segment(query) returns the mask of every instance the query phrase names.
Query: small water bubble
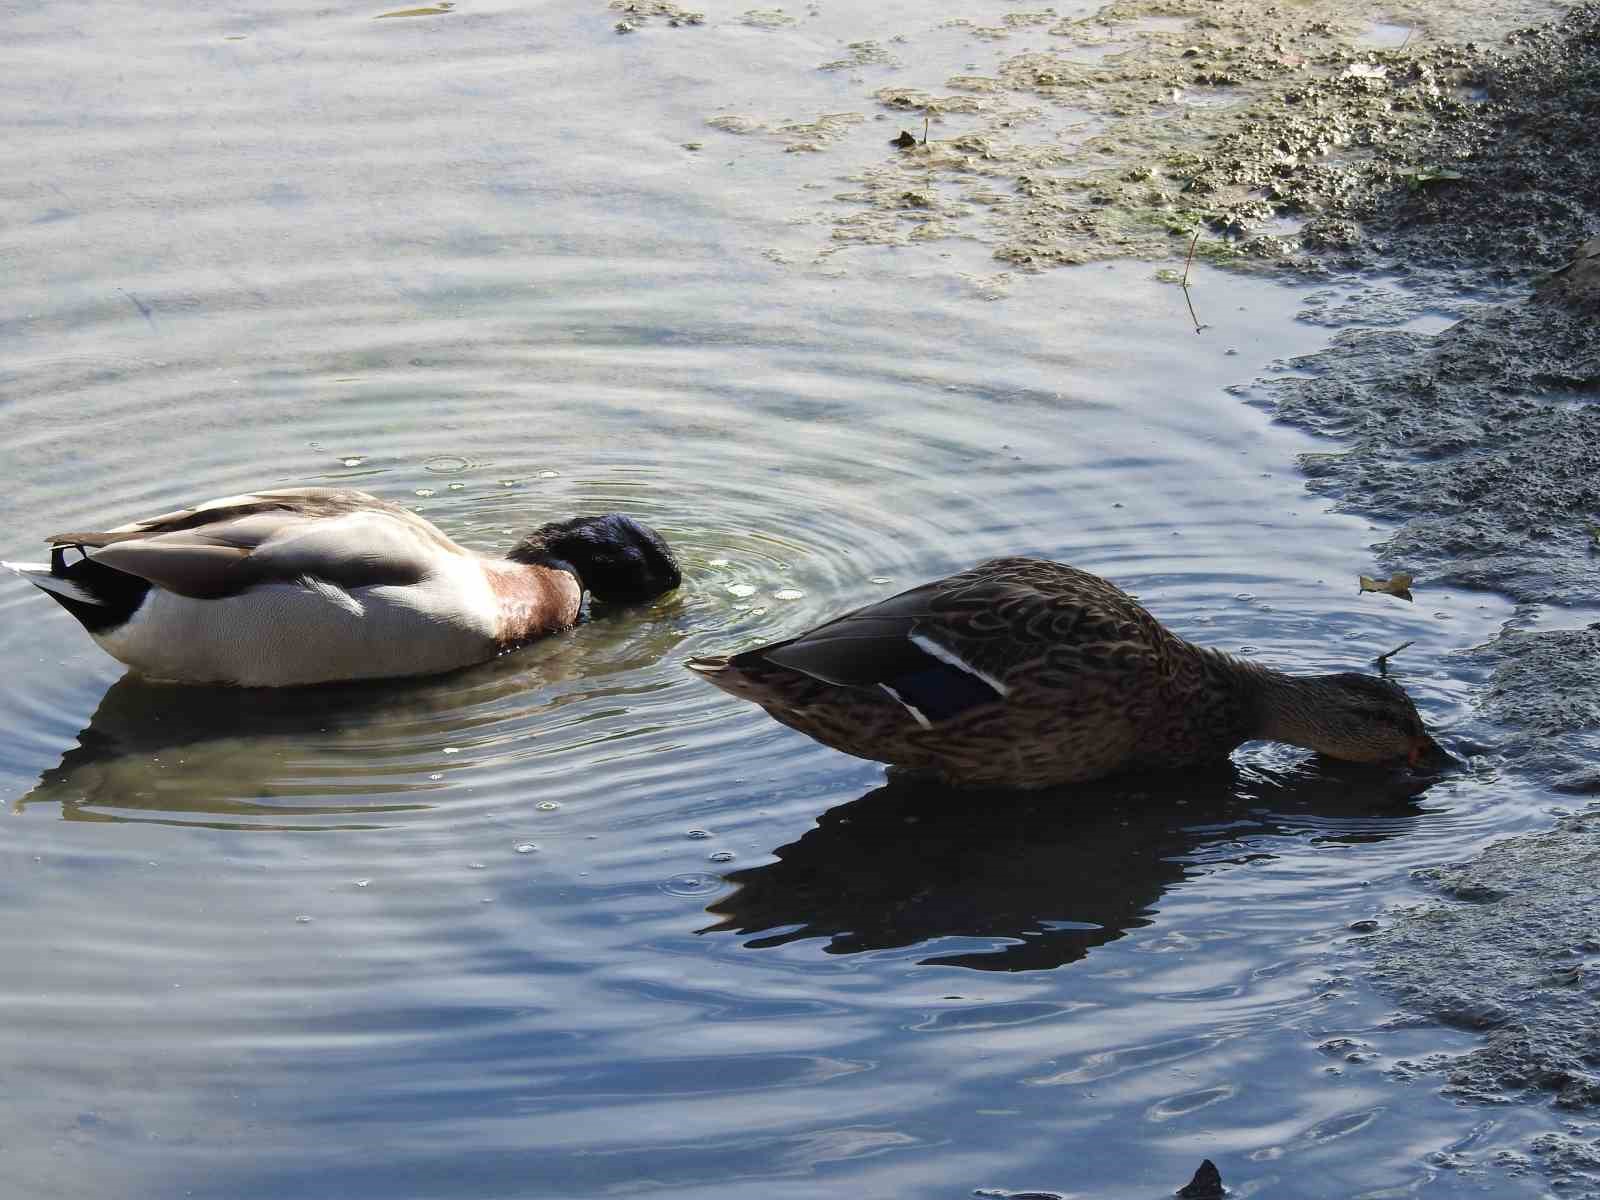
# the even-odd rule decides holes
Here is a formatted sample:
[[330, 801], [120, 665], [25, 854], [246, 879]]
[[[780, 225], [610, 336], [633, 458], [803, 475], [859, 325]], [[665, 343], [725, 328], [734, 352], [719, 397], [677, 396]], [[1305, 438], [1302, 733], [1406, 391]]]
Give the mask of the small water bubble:
[[502, 487], [509, 488], [517, 486], [518, 480], [511, 478], [502, 478], [497, 481]]
[[438, 781], [443, 779], [443, 774], [439, 772], [435, 772], [428, 775], [428, 779], [431, 781]]
[[735, 852], [727, 850], [719, 850], [708, 855], [708, 860], [712, 862], [721, 863], [732, 862], [736, 857]]
[[463, 490], [466, 485], [461, 482], [451, 482], [447, 485], [449, 490], [454, 491]]
[[554, 470], [543, 470], [538, 473], [538, 478], [547, 479], [558, 478], [560, 473]]
[[529, 842], [527, 843], [521, 843], [515, 846], [515, 853], [522, 855], [530, 854], [538, 851], [539, 847], [533, 843]]
[[354, 885], [359, 888], [365, 888], [369, 886], [372, 881], [368, 878], [361, 878], [354, 881]]
[[686, 873], [672, 876], [660, 885], [662, 889], [670, 894], [682, 896], [703, 896], [719, 890], [722, 885], [720, 878], [714, 874], [698, 873]]
[[722, 568], [730, 565], [730, 560], [723, 558], [714, 558], [708, 561], [707, 566], [715, 568]]
[[302, 914], [296, 916], [295, 919], [296, 923], [305, 924], [313, 923], [314, 919], [313, 916]]
[[426, 470], [436, 473], [458, 473], [468, 470], [471, 465], [470, 461], [462, 456], [454, 455], [435, 455], [425, 460], [423, 465]]
[[435, 489], [429, 488], [417, 488], [414, 493], [417, 497], [426, 498], [434, 496], [436, 493]]
[[1433, 614], [1436, 619], [1443, 620], [1451, 620], [1452, 618], [1449, 613], [1440, 611]]
[[875, 575], [869, 578], [870, 583], [881, 586], [889, 584], [893, 581], [889, 576]]
[[805, 594], [803, 590], [792, 588], [778, 589], [771, 594], [773, 599], [784, 601], [790, 601], [802, 598]]
[[460, 754], [460, 748], [452, 746], [443, 747], [442, 753], [448, 755]]
[[548, 800], [537, 803], [536, 808], [541, 811], [553, 811], [557, 810], [561, 807], [561, 803], [553, 800]]
[[725, 585], [725, 590], [731, 595], [737, 598], [745, 598], [754, 594], [757, 590], [755, 586], [747, 583], [733, 583]]
[[687, 832], [686, 836], [691, 839], [702, 840], [711, 838], [713, 836], [710, 831], [702, 829], [692, 829]]
[[751, 616], [759, 617], [767, 614], [769, 610], [764, 606], [738, 606], [742, 608], [747, 608]]
[[1236, 593], [1234, 598], [1239, 601], [1248, 603], [1255, 599], [1254, 594], [1246, 592]]
[[477, 871], [486, 870], [486, 865], [481, 862], [470, 862], [468, 865], [468, 869]]
[[351, 455], [341, 459], [342, 465], [348, 468], [352, 468], [362, 465], [366, 460], [366, 456], [362, 455]]

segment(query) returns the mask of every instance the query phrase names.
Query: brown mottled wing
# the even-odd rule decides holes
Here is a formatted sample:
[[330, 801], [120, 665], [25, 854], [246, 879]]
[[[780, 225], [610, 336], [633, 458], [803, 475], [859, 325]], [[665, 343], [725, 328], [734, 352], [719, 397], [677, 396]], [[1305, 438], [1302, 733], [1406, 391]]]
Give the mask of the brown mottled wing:
[[[1073, 691], [1088, 673], [1109, 678], [1133, 692], [1151, 686], [1161, 669], [1159, 643], [1168, 636], [1130, 597], [1102, 579], [1073, 568], [1039, 559], [998, 559], [843, 616], [793, 640], [736, 657], [735, 667], [751, 659], [801, 672], [826, 683], [849, 686], [888, 685], [937, 721], [999, 699], [999, 693], [981, 682], [985, 678], [1006, 687], [1022, 676], [1029, 692]], [[921, 643], [932, 643], [941, 653], [933, 654]]]
[[1011, 558], [993, 560], [949, 580], [941, 594], [931, 635], [968, 664], [1003, 681], [1024, 667], [1030, 688], [1071, 688], [1077, 675], [1087, 672], [1113, 674], [1131, 690], [1152, 686], [1166, 667], [1166, 648], [1171, 636], [1132, 598], [1102, 578], [1066, 565], [1043, 560]]
[[48, 539], [55, 545], [78, 545], [97, 562], [142, 578], [169, 591], [194, 598], [218, 598], [239, 593], [252, 585], [315, 578], [347, 588], [417, 582], [429, 572], [429, 554], [455, 545], [422, 519], [396, 506], [359, 492], [337, 489], [297, 489], [226, 498], [101, 533], [64, 533]]

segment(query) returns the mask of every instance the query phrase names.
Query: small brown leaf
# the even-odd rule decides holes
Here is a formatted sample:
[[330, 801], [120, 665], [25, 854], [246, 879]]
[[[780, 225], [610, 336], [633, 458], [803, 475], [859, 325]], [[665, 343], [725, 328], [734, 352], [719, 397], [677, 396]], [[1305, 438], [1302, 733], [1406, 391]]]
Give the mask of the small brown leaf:
[[1359, 576], [1359, 589], [1361, 593], [1370, 592], [1386, 594], [1411, 602], [1415, 600], [1409, 588], [1414, 581], [1414, 576], [1405, 572], [1395, 572], [1389, 579], [1381, 580], [1364, 575]]
[[892, 139], [890, 144], [900, 149], [908, 149], [918, 144], [915, 136], [909, 132], [903, 130], [896, 138]]
[[378, 14], [375, 19], [418, 17], [422, 16], [441, 15], [448, 13], [454, 6], [453, 0], [441, 0], [437, 4], [429, 6], [398, 10]]

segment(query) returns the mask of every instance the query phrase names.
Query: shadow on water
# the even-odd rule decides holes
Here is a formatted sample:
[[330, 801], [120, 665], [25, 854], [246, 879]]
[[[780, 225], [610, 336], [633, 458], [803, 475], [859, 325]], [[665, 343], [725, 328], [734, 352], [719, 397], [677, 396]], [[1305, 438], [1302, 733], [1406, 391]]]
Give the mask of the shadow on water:
[[[131, 672], [110, 685], [72, 748], [11, 806], [19, 813], [35, 805], [59, 804], [63, 820], [133, 821], [266, 831], [375, 828], [378, 816], [432, 808], [421, 796], [448, 787], [447, 775], [469, 763], [481, 767], [519, 748], [525, 756], [573, 753], [616, 735], [612, 713], [640, 708], [667, 685], [638, 675], [644, 667], [660, 661], [677, 636], [668, 622], [640, 628], [627, 611], [598, 606], [591, 619], [572, 634], [541, 640], [510, 654], [443, 675], [279, 689], [253, 689], [152, 683]], [[328, 818], [365, 817], [360, 824]]]
[[[385, 797], [415, 795], [446, 787], [441, 774], [452, 766], [450, 743], [476, 738], [517, 717], [563, 708], [568, 698], [559, 695], [512, 707], [505, 702], [572, 673], [562, 658], [547, 653], [534, 667], [511, 656], [441, 677], [281, 689], [248, 689], [151, 683], [130, 672], [109, 687], [73, 747], [12, 805], [15, 812], [40, 804], [60, 804], [63, 820], [136, 821], [264, 830], [373, 828], [375, 816], [431, 808], [421, 801], [384, 802]], [[359, 824], [319, 820], [353, 814], [369, 819]]]
[[[341, 791], [337, 767], [326, 762], [311, 770], [312, 743], [369, 726], [396, 704], [395, 690], [353, 686], [277, 690], [180, 686], [147, 682], [130, 673], [110, 686], [72, 748], [12, 805], [17, 813], [39, 804], [60, 804], [63, 819], [83, 821], [137, 821], [260, 829], [326, 829], [326, 824], [284, 824], [284, 820], [359, 814], [367, 816], [429, 807], [419, 803], [327, 802]], [[416, 779], [414, 768], [387, 780], [373, 778], [371, 764], [350, 764], [349, 796], [425, 791], [439, 785]], [[197, 821], [186, 813], [224, 819]], [[322, 803], [298, 803], [315, 795]], [[130, 815], [160, 811], [166, 816]], [[273, 818], [269, 825], [250, 818]]]
[[701, 931], [759, 935], [744, 944], [763, 949], [810, 938], [828, 938], [827, 952], [841, 954], [905, 947], [943, 938], [978, 938], [1005, 943], [992, 950], [938, 955], [920, 961], [995, 971], [1047, 970], [1082, 958], [1091, 950], [1148, 924], [1165, 890], [1216, 865], [1275, 858], [1270, 839], [1287, 835], [1323, 845], [1379, 842], [1411, 832], [1425, 811], [1416, 800], [1434, 780], [1320, 761], [1313, 767], [1281, 772], [1230, 764], [1217, 770], [1039, 793], [956, 792], [918, 781], [897, 781], [827, 811], [801, 839], [775, 850], [778, 862], [731, 872], [725, 878], [737, 888], [707, 908], [721, 920]]

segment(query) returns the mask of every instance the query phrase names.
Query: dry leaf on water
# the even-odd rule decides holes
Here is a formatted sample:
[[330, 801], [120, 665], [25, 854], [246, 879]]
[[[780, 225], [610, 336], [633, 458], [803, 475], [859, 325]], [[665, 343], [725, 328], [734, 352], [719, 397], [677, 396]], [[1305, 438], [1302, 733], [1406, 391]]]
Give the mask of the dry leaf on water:
[[1373, 592], [1392, 595], [1410, 602], [1414, 600], [1410, 587], [1414, 580], [1414, 576], [1405, 572], [1395, 572], [1389, 579], [1381, 580], [1364, 575], [1359, 576], [1360, 593]]

